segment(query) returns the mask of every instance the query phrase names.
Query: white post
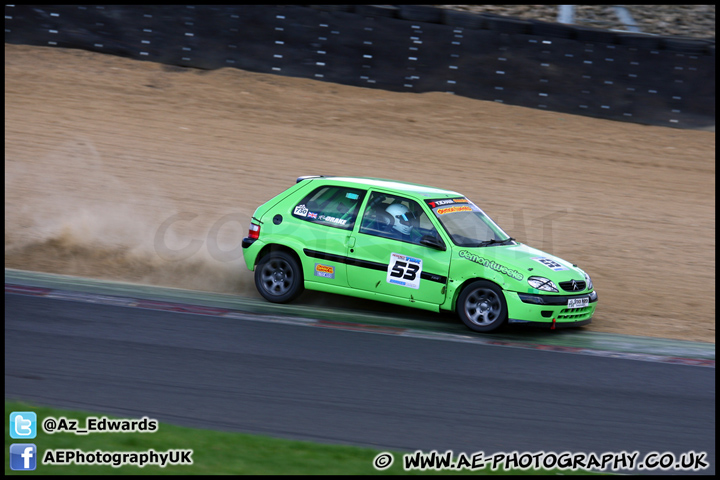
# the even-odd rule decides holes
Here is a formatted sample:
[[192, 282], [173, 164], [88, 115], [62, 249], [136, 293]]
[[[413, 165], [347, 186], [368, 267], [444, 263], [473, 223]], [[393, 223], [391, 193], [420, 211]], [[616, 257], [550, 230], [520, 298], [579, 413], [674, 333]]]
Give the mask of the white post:
[[622, 5], [614, 5], [613, 8], [617, 16], [620, 21], [628, 31], [635, 32], [641, 32], [640, 28], [637, 25], [632, 16], [626, 7]]
[[558, 5], [558, 17], [557, 21], [560, 23], [569, 24], [574, 24], [574, 5]]

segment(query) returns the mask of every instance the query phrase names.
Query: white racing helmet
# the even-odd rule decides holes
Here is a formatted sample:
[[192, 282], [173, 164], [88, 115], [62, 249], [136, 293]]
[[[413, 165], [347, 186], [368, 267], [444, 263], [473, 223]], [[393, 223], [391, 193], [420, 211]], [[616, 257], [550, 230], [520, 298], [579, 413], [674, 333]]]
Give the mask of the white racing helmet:
[[415, 216], [409, 210], [406, 206], [398, 203], [390, 205], [386, 208], [386, 212], [392, 216], [394, 220], [393, 228], [404, 235], [409, 235], [416, 222]]

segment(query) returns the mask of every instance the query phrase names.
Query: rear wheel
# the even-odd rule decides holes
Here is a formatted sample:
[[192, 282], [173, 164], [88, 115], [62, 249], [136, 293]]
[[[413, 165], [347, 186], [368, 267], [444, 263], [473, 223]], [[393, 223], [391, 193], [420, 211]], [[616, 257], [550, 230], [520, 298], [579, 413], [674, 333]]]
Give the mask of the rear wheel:
[[275, 303], [283, 303], [290, 302], [302, 293], [303, 289], [303, 280], [302, 270], [295, 258], [286, 252], [278, 251], [271, 252], [263, 257], [258, 264], [255, 271], [255, 281], [256, 287], [261, 295], [266, 299]]
[[507, 308], [505, 298], [500, 287], [491, 282], [479, 280], [468, 284], [458, 297], [457, 310], [458, 315], [465, 325], [472, 330], [479, 332], [490, 332], [499, 328], [507, 320]]

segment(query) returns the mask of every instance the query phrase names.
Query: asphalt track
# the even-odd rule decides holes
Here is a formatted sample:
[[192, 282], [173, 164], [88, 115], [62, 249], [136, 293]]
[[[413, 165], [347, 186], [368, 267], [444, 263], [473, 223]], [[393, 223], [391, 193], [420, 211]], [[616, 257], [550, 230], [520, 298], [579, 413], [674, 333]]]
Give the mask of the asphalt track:
[[[147, 416], [178, 425], [263, 434], [280, 437], [408, 451], [501, 452], [617, 452], [664, 453], [707, 452], [708, 469], [697, 473], [715, 473], [715, 384], [714, 347], [687, 342], [644, 344], [637, 339], [616, 339], [614, 352], [606, 336], [592, 344], [592, 334], [509, 333], [507, 337], [469, 334], [438, 322], [391, 320], [360, 312], [350, 321], [344, 312], [324, 312], [319, 308], [299, 310], [186, 292], [28, 274], [6, 270], [5, 317], [5, 397], [40, 404], [131, 417]], [[579, 338], [590, 337], [590, 347]]]

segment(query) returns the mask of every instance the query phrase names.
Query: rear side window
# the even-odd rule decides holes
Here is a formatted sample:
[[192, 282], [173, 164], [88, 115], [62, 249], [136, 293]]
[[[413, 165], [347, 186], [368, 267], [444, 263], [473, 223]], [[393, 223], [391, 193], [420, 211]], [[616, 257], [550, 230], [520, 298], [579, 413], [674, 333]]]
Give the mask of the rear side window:
[[317, 188], [299, 202], [293, 209], [292, 215], [297, 218], [319, 224], [347, 230], [352, 230], [358, 214], [359, 208], [367, 191], [359, 189], [333, 186], [325, 186]]

